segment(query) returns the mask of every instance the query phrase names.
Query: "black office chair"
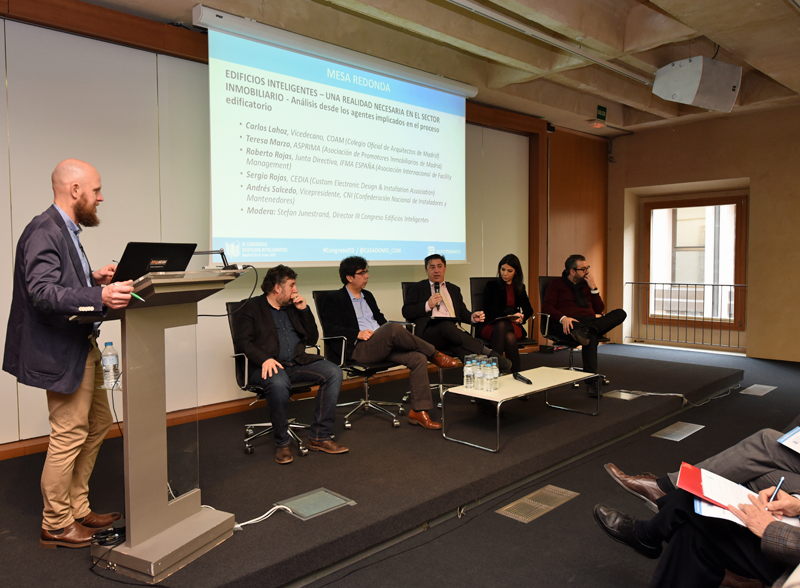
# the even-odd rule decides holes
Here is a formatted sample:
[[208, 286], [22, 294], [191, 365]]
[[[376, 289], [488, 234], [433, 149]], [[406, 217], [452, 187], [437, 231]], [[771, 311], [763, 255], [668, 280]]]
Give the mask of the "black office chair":
[[[438, 367], [439, 384], [430, 384], [431, 390], [438, 389], [440, 400], [444, 390], [457, 386], [459, 384], [443, 384], [443, 376], [444, 368]], [[410, 289], [417, 282], [401, 282], [401, 287], [403, 304], [406, 303]], [[454, 357], [449, 351], [450, 350], [438, 350], [443, 353], [448, 354]], [[412, 323], [410, 329], [413, 335], [414, 333], [414, 326]], [[405, 396], [403, 399], [404, 403], [408, 401], [409, 396]], [[437, 407], [441, 408], [441, 402], [439, 402]]]
[[[560, 324], [556, 320], [550, 325], [550, 314], [543, 313], [536, 313], [541, 315], [540, 328], [541, 333], [544, 338], [552, 342], [554, 346], [567, 348], [569, 352], [568, 370], [577, 370], [581, 368], [574, 367], [574, 361], [573, 352], [580, 344], [570, 336], [563, 333], [563, 329]], [[539, 286], [540, 302], [544, 300], [545, 293], [551, 281], [562, 278], [559, 276], [539, 276]], [[610, 339], [603, 337], [599, 337], [597, 342], [608, 342]], [[608, 385], [610, 381], [603, 376], [603, 384]], [[575, 383], [573, 387], [578, 387], [579, 383]]]
[[[473, 311], [484, 309], [484, 295], [486, 284], [498, 278], [495, 277], [470, 277], [470, 297], [471, 307]], [[486, 346], [491, 348], [491, 341], [477, 336], [485, 323], [477, 323], [473, 325], [473, 336], [483, 342]], [[519, 348], [529, 345], [537, 345], [537, 340], [530, 338], [520, 338], [517, 343]], [[528, 328], [532, 327], [529, 323]]]
[[352, 376], [363, 377], [364, 397], [357, 401], [340, 404], [336, 406], [355, 406], [344, 418], [344, 427], [349, 430], [352, 426], [349, 418], [362, 408], [366, 411], [371, 408], [378, 412], [392, 417], [392, 427], [399, 427], [399, 421], [396, 415], [383, 407], [388, 406], [396, 407], [401, 416], [405, 411], [401, 403], [369, 400], [369, 381], [375, 374], [400, 365], [394, 362], [387, 361], [368, 363], [359, 363], [346, 359], [346, 336], [325, 336], [327, 331], [326, 322], [321, 311], [328, 296], [339, 291], [336, 290], [328, 290], [326, 291], [313, 291], [312, 295], [323, 332], [322, 338], [325, 342], [325, 358], [335, 363]]
[[[256, 399], [249, 405], [251, 406], [262, 399], [266, 399], [267, 392], [260, 386], [249, 382], [249, 363], [246, 355], [238, 350], [234, 349], [235, 373], [237, 383], [241, 389], [256, 394]], [[270, 434], [274, 430], [271, 422], [245, 424], [244, 452], [249, 455], [255, 452], [251, 442], [260, 437]], [[246, 300], [238, 302], [226, 302], [226, 309], [231, 335], [235, 345], [235, 336], [238, 326], [238, 318], [236, 313]], [[298, 445], [301, 456], [307, 455], [308, 451], [300, 437], [292, 429], [307, 429], [311, 426], [307, 424], [297, 423], [295, 419], [289, 419], [289, 435]], [[310, 382], [299, 382], [292, 385], [292, 394], [310, 392], [314, 384]], [[314, 346], [319, 354], [320, 350], [318, 346]]]

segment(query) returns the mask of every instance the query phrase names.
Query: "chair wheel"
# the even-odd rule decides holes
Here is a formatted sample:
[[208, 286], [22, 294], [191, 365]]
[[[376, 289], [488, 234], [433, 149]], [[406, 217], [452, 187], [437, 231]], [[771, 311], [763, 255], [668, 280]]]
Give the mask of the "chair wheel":
[[395, 419], [392, 423], [393, 428], [398, 428], [400, 424], [399, 420]]
[[351, 429], [352, 425], [349, 421], [346, 421], [344, 424], [345, 429]]
[[248, 437], [252, 436], [254, 432], [253, 428], [245, 428], [245, 436]]
[[309, 452], [308, 448], [302, 446], [300, 447], [299, 448], [299, 452], [301, 456], [306, 456]]
[[403, 407], [399, 407], [398, 412], [401, 415], [405, 414], [405, 409]]
[[248, 444], [245, 444], [244, 451], [244, 452], [246, 455], [250, 455], [254, 453], [254, 449], [252, 445]]

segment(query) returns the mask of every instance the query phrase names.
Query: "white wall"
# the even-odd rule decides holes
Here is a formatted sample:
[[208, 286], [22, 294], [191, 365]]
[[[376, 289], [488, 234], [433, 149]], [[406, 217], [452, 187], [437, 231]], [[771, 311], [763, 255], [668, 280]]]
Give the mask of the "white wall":
[[[105, 201], [100, 207], [101, 226], [82, 233], [82, 243], [96, 268], [119, 256], [128, 240], [198, 242], [198, 249], [209, 249], [209, 154], [207, 66], [13, 22], [5, 22], [9, 141], [1, 147], [0, 158], [10, 155], [8, 169], [0, 164], [0, 234], [11, 236], [0, 241], [0, 316], [5, 322], [11, 298], [13, 247], [26, 224], [53, 201], [48, 176], [57, 162], [69, 156], [90, 161], [101, 172]], [[467, 248], [469, 264], [450, 265], [447, 278], [468, 291], [469, 275], [493, 275], [500, 256], [515, 251], [527, 267], [528, 142], [525, 137], [467, 125]], [[197, 326], [168, 332], [167, 405], [169, 411], [247, 397], [234, 383], [231, 360], [232, 346], [226, 318], [201, 317]], [[0, 443], [49, 434], [44, 392], [19, 385], [5, 373], [0, 378]], [[401, 319], [400, 282], [424, 279], [422, 261], [415, 267], [374, 267], [369, 286], [388, 318]], [[224, 301], [246, 299], [255, 283], [252, 271], [199, 305], [200, 314], [225, 314]], [[310, 301], [312, 290], [340, 288], [336, 268], [298, 268], [300, 290]], [[119, 341], [119, 323], [104, 324], [101, 341]], [[197, 258], [189, 268], [195, 270], [208, 260]], [[122, 402], [115, 398], [119, 419]]]

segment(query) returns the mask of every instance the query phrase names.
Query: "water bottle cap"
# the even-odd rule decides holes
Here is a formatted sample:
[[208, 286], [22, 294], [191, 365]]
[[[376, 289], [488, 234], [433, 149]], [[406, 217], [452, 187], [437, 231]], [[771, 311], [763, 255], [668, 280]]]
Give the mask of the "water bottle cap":
[[107, 342], [103, 345], [105, 346], [108, 347], [106, 346], [111, 346], [113, 345], [112, 342]]

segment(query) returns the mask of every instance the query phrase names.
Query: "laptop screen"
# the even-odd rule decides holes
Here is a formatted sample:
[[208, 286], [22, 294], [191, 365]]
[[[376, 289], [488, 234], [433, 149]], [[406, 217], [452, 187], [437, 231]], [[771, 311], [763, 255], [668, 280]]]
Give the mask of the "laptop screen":
[[120, 260], [111, 282], [119, 282], [130, 280], [135, 280], [150, 272], [185, 271], [198, 244], [188, 243], [167, 243], [129, 242]]

